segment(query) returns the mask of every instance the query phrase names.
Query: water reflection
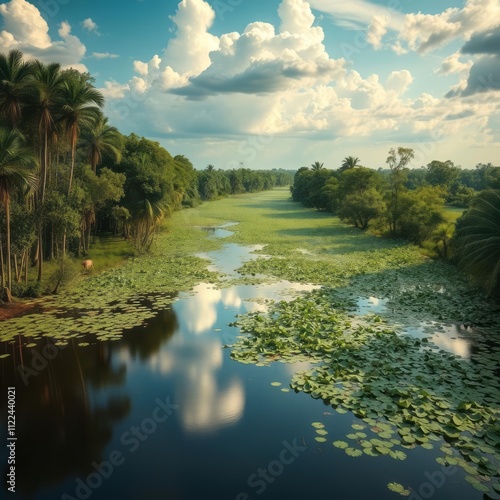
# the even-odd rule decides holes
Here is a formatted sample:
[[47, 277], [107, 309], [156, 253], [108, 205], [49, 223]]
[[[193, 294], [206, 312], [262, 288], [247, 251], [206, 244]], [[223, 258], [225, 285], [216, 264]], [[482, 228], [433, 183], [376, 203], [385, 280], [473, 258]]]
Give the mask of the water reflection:
[[262, 312], [267, 310], [266, 300], [292, 300], [297, 293], [315, 290], [321, 287], [314, 285], [295, 283], [284, 280], [275, 283], [256, 285], [239, 285], [218, 289], [208, 283], [203, 283], [193, 288], [192, 295], [189, 299], [176, 303], [175, 307], [187, 330], [196, 334], [201, 334], [212, 329], [219, 319], [220, 310], [231, 308], [239, 313]]
[[403, 329], [405, 333], [417, 338], [426, 338], [439, 348], [452, 353], [466, 359], [470, 359], [473, 343], [471, 339], [465, 338], [457, 325], [443, 324], [432, 322], [427, 325], [422, 325], [418, 327], [410, 327]]
[[232, 231], [228, 231], [227, 228], [232, 227], [239, 224], [236, 222], [229, 222], [225, 224], [220, 226], [202, 226], [198, 228], [206, 232], [211, 236], [215, 238], [225, 238], [230, 236], [235, 233]]
[[[20, 368], [36, 371], [30, 376], [25, 376], [26, 386], [18, 369], [20, 358], [12, 356], [3, 366], [1, 377], [3, 387], [16, 386], [16, 429], [18, 437], [16, 453], [16, 468], [18, 472], [18, 491], [25, 495], [31, 495], [41, 488], [62, 482], [68, 475], [89, 473], [92, 461], [101, 459], [103, 450], [112, 437], [112, 430], [116, 422], [124, 418], [130, 412], [131, 402], [127, 395], [116, 393], [100, 400], [93, 397], [93, 392], [103, 388], [117, 388], [124, 383], [126, 376], [126, 365], [112, 363], [112, 353], [106, 344], [97, 344], [80, 350], [74, 340], [64, 349], [55, 347], [50, 340], [44, 340], [34, 349], [21, 348], [23, 363]], [[50, 352], [59, 352], [55, 359], [45, 360], [37, 355], [45, 345], [50, 345]], [[5, 403], [2, 397], [0, 413], [5, 413]], [[3, 429], [1, 439], [5, 442]]]
[[197, 256], [211, 261], [211, 263], [208, 267], [209, 270], [222, 273], [228, 276], [234, 277], [239, 275], [235, 270], [240, 267], [243, 263], [261, 258], [267, 258], [269, 257], [253, 253], [262, 250], [264, 245], [243, 246], [233, 243], [225, 244], [222, 249], [212, 252], [196, 254]]
[[160, 372], [164, 375], [175, 375], [175, 400], [180, 406], [179, 410], [182, 427], [188, 432], [212, 432], [239, 420], [243, 414], [245, 403], [245, 396], [243, 386], [238, 377], [232, 377], [228, 380], [219, 380], [217, 376], [223, 365], [223, 353], [220, 341], [212, 339], [188, 338], [181, 336], [176, 338], [172, 344], [150, 359], [149, 363], [152, 369]]
[[358, 315], [377, 314], [382, 312], [386, 309], [386, 305], [389, 299], [382, 299], [375, 297], [359, 297], [357, 300], [357, 308], [354, 312], [354, 314]]
[[[417, 326], [406, 327], [402, 330], [404, 334], [407, 334], [417, 338], [426, 338], [436, 346], [441, 349], [459, 356], [465, 359], [470, 359], [473, 342], [471, 335], [475, 332], [470, 329], [461, 330], [460, 325], [438, 322], [429, 322], [427, 323], [422, 323]], [[353, 313], [360, 316], [371, 314], [383, 314], [387, 308], [388, 299], [382, 299], [374, 297], [358, 297], [356, 307]]]

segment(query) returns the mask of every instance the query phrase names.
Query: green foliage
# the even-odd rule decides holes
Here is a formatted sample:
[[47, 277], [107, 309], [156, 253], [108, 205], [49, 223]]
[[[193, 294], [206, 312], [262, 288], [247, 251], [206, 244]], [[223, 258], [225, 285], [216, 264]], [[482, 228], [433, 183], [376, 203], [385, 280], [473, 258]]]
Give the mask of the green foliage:
[[[243, 334], [231, 347], [231, 357], [239, 362], [266, 365], [277, 361], [289, 363], [303, 362], [314, 366], [294, 374], [290, 384], [293, 389], [321, 399], [336, 409], [350, 411], [368, 426], [364, 431], [345, 435], [352, 444], [339, 440], [332, 444], [352, 457], [388, 455], [395, 460], [406, 460], [405, 449], [418, 447], [433, 449], [433, 443], [446, 439], [450, 444], [443, 446], [443, 463], [458, 465], [471, 474], [471, 480], [489, 492], [488, 482], [498, 476], [499, 457], [496, 448], [500, 442], [499, 409], [491, 395], [497, 393], [498, 383], [496, 372], [498, 348], [494, 349], [487, 338], [477, 342], [470, 362], [445, 351], [433, 348], [432, 341], [399, 334], [395, 325], [391, 326], [371, 316], [353, 318], [347, 314], [350, 305], [334, 289], [321, 289], [289, 302], [284, 301], [274, 304], [268, 314], [253, 313], [240, 316], [237, 322]], [[411, 493], [396, 483], [389, 483], [388, 488], [403, 495]], [[366, 432], [373, 432], [377, 437], [370, 438]], [[479, 464], [477, 468], [471, 467], [471, 463]], [[478, 456], [475, 450], [482, 450]]]
[[342, 172], [360, 166], [359, 163], [359, 158], [356, 158], [352, 156], [347, 156], [349, 157], [344, 158], [343, 162], [340, 169], [338, 169]]
[[220, 170], [216, 170], [213, 165], [208, 165], [204, 171], [198, 173], [198, 189], [203, 200], [209, 201], [235, 194], [255, 192], [271, 189], [275, 187], [290, 185], [291, 180], [291, 175], [287, 172], [283, 170], [262, 170], [254, 171], [242, 168], [228, 171]]
[[449, 190], [451, 186], [459, 177], [459, 169], [450, 161], [443, 162], [434, 160], [427, 165], [426, 182], [433, 186], [441, 186], [447, 190]]
[[460, 267], [468, 272], [491, 292], [500, 290], [500, 190], [488, 190], [480, 193], [475, 199], [473, 206], [458, 219], [455, 234], [454, 243], [456, 250], [456, 255]]
[[399, 147], [397, 151], [394, 149], [389, 150], [389, 155], [386, 161], [390, 170], [390, 187], [388, 195], [388, 219], [390, 231], [393, 235], [397, 235], [398, 231], [398, 223], [403, 211], [400, 205], [400, 195], [405, 190], [404, 185], [407, 180], [408, 171], [406, 167], [410, 161], [414, 158], [414, 149]]
[[292, 190], [292, 198], [296, 201], [301, 201], [305, 206], [323, 210], [331, 210], [336, 204], [335, 200], [337, 186], [336, 173], [330, 170], [325, 169], [319, 162], [315, 162], [315, 167], [311, 170], [306, 167], [299, 169], [295, 175]]
[[342, 199], [337, 213], [341, 220], [349, 223], [363, 230], [367, 228], [370, 221], [381, 216], [385, 212], [386, 208], [385, 202], [381, 194], [375, 188], [373, 188], [360, 192], [349, 194]]
[[407, 191], [403, 192], [399, 195], [398, 206], [399, 214], [396, 226], [396, 234], [416, 244], [420, 245], [431, 236], [432, 232], [441, 224], [445, 221], [443, 209], [444, 200], [443, 191], [439, 188], [435, 188], [428, 186], [412, 191]]
[[20, 298], [38, 298], [42, 296], [42, 285], [38, 282], [26, 284], [22, 283], [14, 283], [12, 289], [12, 294]]

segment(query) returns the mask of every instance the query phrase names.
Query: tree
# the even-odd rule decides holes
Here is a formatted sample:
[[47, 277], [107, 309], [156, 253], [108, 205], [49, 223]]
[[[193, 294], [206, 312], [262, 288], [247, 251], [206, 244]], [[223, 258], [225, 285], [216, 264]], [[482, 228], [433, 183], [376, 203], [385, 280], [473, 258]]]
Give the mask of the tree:
[[320, 161], [317, 161], [312, 164], [311, 163], [312, 171], [319, 171], [323, 169], [324, 169], [324, 164], [319, 162]]
[[0, 53], [0, 119], [4, 121], [5, 125], [14, 129], [18, 127], [22, 116], [22, 109], [26, 102], [27, 96], [27, 91], [34, 69], [33, 62], [23, 62], [23, 54], [17, 50], [11, 50], [7, 55]]
[[62, 86], [61, 94], [62, 104], [62, 114], [61, 119], [64, 125], [66, 135], [70, 143], [71, 153], [71, 163], [68, 188], [68, 198], [71, 192], [75, 160], [76, 149], [81, 127], [92, 127], [99, 119], [101, 115], [99, 108], [103, 106], [104, 100], [102, 94], [90, 85], [83, 77], [79, 78], [66, 76]]
[[80, 141], [80, 145], [85, 152], [88, 161], [94, 173], [97, 171], [97, 167], [102, 161], [103, 154], [107, 154], [113, 157], [116, 162], [120, 162], [123, 146], [123, 141], [122, 136], [116, 128], [108, 125], [108, 119], [100, 113], [95, 122], [86, 125], [82, 130]]
[[338, 215], [341, 220], [348, 222], [363, 230], [367, 228], [370, 221], [380, 216], [385, 211], [385, 203], [382, 195], [374, 188], [370, 188], [364, 191], [348, 194], [342, 201], [338, 211]]
[[477, 195], [472, 207], [465, 212], [457, 221], [455, 235], [453, 240], [459, 267], [470, 273], [473, 277], [484, 285], [489, 292], [500, 291], [500, 190], [485, 190]]
[[425, 240], [429, 239], [436, 228], [445, 222], [443, 211], [444, 195], [443, 188], [427, 186], [413, 191], [404, 191], [400, 193], [399, 202], [400, 211], [397, 224], [397, 236], [400, 236], [416, 244], [421, 245]]
[[442, 259], [448, 259], [450, 252], [450, 243], [453, 236], [455, 223], [441, 224], [435, 231], [432, 236], [432, 241], [435, 243], [437, 252]]
[[435, 160], [427, 165], [426, 181], [433, 186], [442, 186], [448, 192], [454, 182], [458, 179], [459, 173], [459, 169], [449, 160], [445, 162]]
[[389, 155], [386, 162], [389, 166], [391, 172], [390, 177], [390, 187], [388, 205], [388, 214], [390, 231], [394, 235], [396, 235], [398, 230], [398, 224], [401, 214], [399, 200], [401, 192], [404, 191], [404, 184], [406, 180], [406, 173], [405, 169], [408, 164], [414, 157], [414, 149], [399, 147], [397, 151], [393, 148], [389, 151]]
[[0, 204], [5, 208], [6, 234], [7, 285], [10, 294], [12, 286], [11, 245], [10, 218], [10, 199], [14, 191], [19, 188], [28, 188], [35, 189], [37, 185], [37, 179], [35, 170], [37, 166], [37, 162], [36, 158], [30, 150], [24, 146], [21, 135], [16, 131], [0, 128]]
[[341, 168], [339, 170], [342, 172], [346, 170], [353, 169], [358, 166], [359, 166], [359, 158], [351, 156], [347, 156], [349, 157], [344, 158]]
[[[29, 109], [37, 119], [40, 155], [40, 186], [38, 200], [39, 210], [43, 211], [43, 205], [45, 198], [47, 179], [47, 175], [49, 167], [49, 151], [56, 133], [56, 122], [60, 109], [60, 92], [62, 84], [62, 79], [60, 71], [60, 65], [56, 63], [45, 65], [39, 61], [34, 61], [34, 74], [35, 84], [30, 90]], [[38, 281], [42, 280], [43, 268], [43, 212], [39, 218], [40, 222], [38, 230]]]

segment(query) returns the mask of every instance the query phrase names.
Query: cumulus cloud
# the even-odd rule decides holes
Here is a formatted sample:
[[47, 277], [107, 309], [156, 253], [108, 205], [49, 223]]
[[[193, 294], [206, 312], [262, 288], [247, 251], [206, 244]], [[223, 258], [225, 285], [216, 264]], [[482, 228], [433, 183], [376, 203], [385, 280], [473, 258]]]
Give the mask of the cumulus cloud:
[[465, 97], [475, 94], [496, 91], [500, 91], [500, 56], [484, 56], [474, 63], [470, 71], [466, 87], [458, 94]]
[[380, 49], [382, 46], [382, 39], [387, 32], [388, 17], [384, 15], [375, 15], [372, 19], [367, 31], [366, 39], [368, 43], [376, 49]]
[[217, 37], [210, 34], [208, 30], [212, 25], [216, 14], [207, 2], [200, 0], [182, 0], [179, 5], [176, 14], [171, 18], [177, 28], [175, 36], [169, 43], [165, 51], [164, 56], [173, 70], [179, 74], [198, 74], [210, 65], [210, 52], [218, 49], [219, 42]]
[[314, 18], [309, 4], [303, 0], [284, 0], [280, 5], [278, 11], [281, 20], [280, 33], [275, 33], [274, 27], [268, 23], [256, 22], [249, 24], [242, 34], [234, 33], [221, 37], [218, 51], [211, 52], [211, 65], [199, 75], [190, 79], [189, 85], [172, 91], [177, 94], [199, 99], [207, 96], [228, 93], [263, 94], [276, 92], [287, 89], [329, 82], [344, 73], [345, 60], [334, 60], [329, 57], [323, 44], [324, 34], [322, 28], [313, 26]]
[[64, 67], [72, 67], [81, 71], [87, 71], [86, 66], [81, 62], [86, 52], [86, 48], [77, 37], [71, 34], [71, 26], [66, 22], [62, 22], [58, 31], [60, 40], [52, 40], [49, 34], [49, 26], [35, 6], [24, 0], [11, 0], [10, 2], [0, 5], [0, 14], [3, 20], [4, 30], [0, 32], [0, 43], [5, 50], [17, 49], [22, 51], [26, 57], [32, 57], [37, 58], [44, 62], [58, 62]]
[[120, 99], [125, 97], [126, 92], [130, 90], [129, 84], [121, 84], [113, 80], [109, 81], [106, 81], [104, 87], [99, 89], [99, 90], [106, 99]]
[[[4, 31], [0, 32], [3, 40], [10, 39], [12, 44], [22, 44], [39, 49], [49, 49], [52, 43], [49, 34], [49, 28], [47, 22], [44, 20], [39, 11], [35, 6], [24, 0], [11, 0], [10, 2], [0, 5], [0, 13], [3, 18]], [[11, 48], [8, 44], [5, 48]]]
[[481, 56], [469, 64], [470, 71], [467, 79], [462, 81], [447, 94], [447, 97], [457, 97], [455, 96], [467, 97], [476, 94], [498, 91], [500, 90], [500, 26], [474, 34], [464, 45], [461, 50], [461, 54], [469, 54]]
[[471, 66], [472, 68], [473, 61], [461, 62], [460, 59], [461, 55], [458, 51], [445, 59], [438, 70], [436, 70], [436, 73], [441, 75], [460, 74], [469, 73]]
[[500, 25], [493, 29], [479, 33], [474, 34], [468, 42], [462, 47], [461, 52], [465, 54], [487, 54], [500, 55]]
[[398, 41], [409, 49], [422, 53], [428, 52], [443, 46], [458, 38], [469, 39], [473, 33], [490, 29], [497, 25], [500, 14], [500, 5], [498, 0], [467, 0], [465, 5], [462, 9], [456, 8], [449, 8], [441, 13], [433, 15], [418, 13], [405, 15], [404, 20], [398, 31]]
[[[492, 139], [487, 127], [493, 104], [486, 100], [436, 98], [428, 93], [409, 97], [407, 92], [414, 81], [414, 75], [403, 67], [382, 79], [377, 74], [363, 75], [348, 67], [343, 59], [334, 59], [326, 52], [323, 30], [316, 23], [309, 3], [304, 0], [283, 0], [278, 11], [280, 20], [276, 27], [266, 22], [252, 22], [241, 32], [224, 33], [216, 37], [208, 33], [214, 18], [210, 5], [202, 0], [182, 0], [173, 19], [177, 31], [167, 47], [149, 60], [134, 62], [135, 75], [128, 83], [106, 82], [108, 95], [123, 96], [113, 100], [107, 111], [114, 123], [130, 124], [152, 137], [188, 141], [191, 148], [196, 148], [197, 137], [204, 136], [203, 146], [213, 160], [230, 147], [235, 164], [245, 159], [245, 165], [257, 167], [263, 159], [281, 161], [283, 141], [291, 139], [314, 138], [314, 144], [361, 137], [386, 141], [388, 134], [399, 143], [430, 140], [450, 136], [464, 144], [471, 141], [483, 144]], [[355, 22], [367, 22], [369, 42], [374, 48], [383, 48], [386, 32], [397, 29], [395, 19], [402, 24], [404, 15], [387, 16], [387, 10], [360, 0], [345, 7], [334, 5], [333, 10], [345, 10]], [[472, 63], [457, 53], [442, 63], [442, 74], [458, 74], [462, 78], [455, 95], [463, 93], [467, 87], [467, 73]], [[272, 137], [247, 161], [248, 142], [240, 143], [252, 136]], [[401, 53], [418, 49], [425, 36], [410, 47], [408, 40], [398, 40]], [[302, 141], [297, 141], [300, 156], [307, 150]], [[192, 22], [197, 22], [196, 32], [188, 30]], [[366, 15], [361, 8], [368, 5], [373, 7]], [[312, 0], [313, 7], [322, 2]], [[251, 163], [257, 156], [258, 164]]]
[[98, 25], [90, 18], [86, 18], [82, 23], [83, 28], [90, 32], [94, 32], [94, 33], [98, 34]]

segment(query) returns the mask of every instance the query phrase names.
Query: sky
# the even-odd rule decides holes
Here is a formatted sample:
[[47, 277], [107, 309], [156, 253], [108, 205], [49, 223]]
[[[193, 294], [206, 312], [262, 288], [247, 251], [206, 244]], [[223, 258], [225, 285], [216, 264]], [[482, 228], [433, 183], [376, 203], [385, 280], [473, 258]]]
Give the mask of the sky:
[[16, 49], [31, 57], [90, 72], [106, 100], [104, 111], [112, 124], [125, 134], [133, 133], [160, 142], [172, 155], [183, 154], [200, 170], [212, 163], [216, 168], [296, 169], [319, 160], [326, 168], [337, 169], [346, 155], [358, 157], [362, 165], [372, 168], [384, 167], [389, 149], [402, 146], [415, 149], [415, 169], [434, 160], [450, 160], [464, 168], [474, 168], [479, 162], [500, 165], [500, 0], [206, 0], [13, 0], [0, 2], [0, 52]]

